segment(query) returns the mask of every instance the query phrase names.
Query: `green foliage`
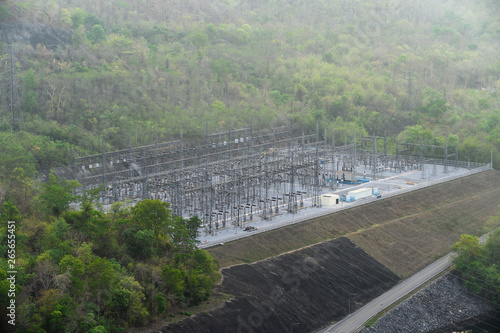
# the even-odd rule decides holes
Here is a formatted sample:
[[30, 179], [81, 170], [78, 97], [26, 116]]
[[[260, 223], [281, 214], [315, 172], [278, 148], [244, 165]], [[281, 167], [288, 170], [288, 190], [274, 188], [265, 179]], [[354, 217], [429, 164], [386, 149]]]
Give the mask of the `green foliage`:
[[38, 136], [24, 132], [10, 133], [0, 132], [0, 182], [4, 182], [9, 179], [16, 168], [22, 168], [24, 176], [31, 178], [37, 169], [42, 169], [47, 170], [51, 168], [69, 163], [68, 155], [69, 149], [69, 145], [58, 141], [53, 141], [47, 137]]
[[57, 263], [67, 254], [71, 253], [71, 247], [66, 238], [67, 234], [70, 229], [70, 227], [63, 219], [59, 219], [49, 225], [49, 227], [45, 229], [43, 240], [43, 246], [54, 261]]
[[111, 306], [116, 313], [118, 315], [122, 315], [127, 311], [130, 301], [131, 296], [131, 292], [120, 285], [121, 286], [115, 287], [112, 291], [112, 297]]
[[477, 258], [481, 250], [481, 245], [478, 237], [473, 236], [469, 235], [462, 235], [459, 242], [453, 245], [452, 249], [464, 260], [472, 261]]
[[[386, 10], [399, 12], [396, 22], [381, 22], [377, 37], [352, 20], [352, 12], [335, 2], [321, 1], [321, 10], [312, 11], [310, 2], [297, 2], [292, 7], [272, 0], [264, 2], [221, 1], [219, 11], [208, 11], [179, 2], [169, 3], [169, 14], [167, 22], [162, 5], [149, 7], [138, 1], [114, 1], [112, 7], [107, 1], [25, 2], [0, 6], [0, 21], [17, 20], [50, 22], [56, 26], [73, 27], [73, 44], [55, 50], [39, 45], [34, 52], [16, 51], [16, 70], [22, 83], [20, 96], [25, 132], [11, 133], [7, 122], [0, 126], [0, 192], [6, 196], [1, 208], [1, 220], [22, 218], [29, 231], [19, 235], [20, 285], [34, 297], [21, 303], [26, 320], [20, 331], [96, 331], [117, 332], [142, 324], [172, 306], [197, 304], [207, 298], [219, 275], [216, 262], [196, 248], [197, 218], [186, 220], [171, 215], [168, 205], [146, 201], [130, 210], [115, 205], [109, 215], [99, 211], [99, 189], [86, 192], [80, 197], [80, 211], [68, 211], [67, 185], [56, 179], [37, 187], [37, 172], [71, 166], [72, 144], [80, 156], [101, 152], [101, 136], [108, 151], [129, 148], [131, 136], [134, 147], [154, 143], [155, 130], [162, 141], [178, 137], [181, 127], [186, 141], [204, 138], [207, 123], [210, 132], [228, 131], [230, 120], [232, 128], [247, 128], [252, 118], [255, 130], [290, 124], [295, 132], [315, 133], [317, 123], [338, 146], [361, 134], [392, 135], [388, 142], [389, 154], [396, 151], [396, 135], [401, 142], [443, 145], [447, 137], [449, 146], [458, 145], [461, 159], [489, 163], [491, 146], [500, 151], [498, 76], [500, 72], [498, 8], [482, 2], [439, 1], [433, 4], [433, 15], [403, 2], [384, 4]], [[482, 264], [496, 259], [493, 255], [481, 256], [469, 255], [471, 287], [484, 293], [487, 288], [477, 283], [481, 279], [498, 284], [491, 266]], [[360, 23], [372, 20], [374, 6], [360, 6], [355, 14]], [[8, 49], [0, 43], [0, 59], [8, 59]], [[41, 206], [46, 216], [43, 221], [36, 215]], [[335, 13], [335, 20], [324, 13]], [[0, 72], [8, 70], [3, 62]], [[58, 188], [66, 195], [56, 195]]]
[[99, 299], [102, 293], [107, 293], [117, 284], [118, 280], [113, 267], [109, 261], [104, 258], [96, 258], [87, 266], [86, 273], [89, 277], [93, 277], [88, 281], [89, 285], [89, 288], [92, 292]]
[[167, 308], [167, 303], [163, 293], [159, 292], [154, 298], [154, 300], [156, 308], [156, 312], [161, 314], [164, 313]]
[[290, 95], [289, 95], [285, 93], [281, 94], [278, 90], [274, 90], [269, 93], [269, 95], [272, 100], [276, 106], [280, 106], [284, 105], [288, 103], [290, 99]]
[[79, 295], [83, 292], [84, 288], [84, 283], [85, 279], [84, 276], [86, 267], [84, 261], [71, 255], [65, 255], [59, 262], [59, 269], [61, 274], [70, 274], [71, 292], [74, 295]]
[[82, 195], [78, 197], [78, 201], [80, 202], [80, 208], [81, 208], [83, 212], [88, 212], [92, 211], [94, 206], [96, 206], [98, 202], [100, 197], [100, 193], [105, 189], [102, 185], [98, 187], [84, 191]]
[[208, 36], [203, 32], [200, 30], [196, 29], [187, 36], [188, 41], [198, 48], [202, 48], [206, 46], [208, 43]]
[[52, 171], [49, 175], [49, 179], [47, 183], [42, 183], [42, 187], [40, 196], [41, 208], [48, 215], [59, 216], [67, 210], [68, 210], [70, 203], [75, 201], [76, 197], [72, 192], [81, 185], [76, 180], [66, 181], [56, 176]]
[[8, 297], [8, 295], [10, 287], [10, 283], [7, 279], [7, 275], [6, 271], [0, 268], [0, 304], [2, 307], [6, 307], [9, 305], [10, 301], [10, 297]]
[[90, 333], [109, 333], [109, 329], [108, 331], [104, 326], [100, 325], [95, 327], [94, 327], [87, 332]]
[[147, 230], [152, 230], [154, 238], [153, 243], [156, 249], [160, 240], [167, 240], [167, 236], [171, 234], [171, 222], [172, 216], [169, 208], [169, 203], [162, 202], [161, 200], [151, 200], [147, 199], [140, 202], [131, 209], [132, 219], [137, 227]]
[[426, 104], [422, 107], [417, 108], [417, 110], [430, 117], [435, 119], [439, 119], [448, 109], [447, 102], [442, 96], [441, 94], [431, 88], [426, 87], [424, 91], [427, 100]]
[[334, 63], [334, 55], [330, 52], [326, 52], [328, 53], [323, 54], [322, 59], [323, 61], [332, 64], [330, 63]]
[[199, 241], [196, 239], [198, 235], [198, 230], [201, 226], [202, 222], [197, 216], [192, 217], [186, 220], [176, 215], [173, 220], [173, 227], [171, 233], [171, 239], [173, 244], [178, 251], [184, 252], [188, 252], [194, 250]]
[[2, 227], [6, 227], [6, 223], [9, 221], [21, 222], [21, 215], [19, 211], [15, 205], [9, 200], [8, 200], [4, 202], [0, 208], [0, 222], [2, 225]]
[[403, 142], [408, 143], [420, 144], [420, 142], [427, 144], [431, 142], [434, 138], [434, 134], [428, 129], [420, 125], [416, 125], [408, 127], [400, 134], [400, 138]]
[[73, 15], [71, 17], [73, 28], [76, 28], [80, 26], [84, 23], [85, 18], [87, 14], [81, 9], [80, 8], [76, 8], [74, 11]]
[[[75, 40], [85, 57], [74, 57], [72, 52], [48, 52], [44, 57], [21, 56], [19, 66], [26, 79], [21, 95], [24, 109], [31, 115], [25, 118], [27, 131], [80, 146], [89, 151], [99, 150], [99, 137], [103, 136], [111, 148], [122, 149], [128, 147], [131, 132], [134, 145], [152, 144], [155, 129], [164, 140], [183, 129], [187, 140], [202, 137], [207, 121], [210, 131], [218, 131], [220, 121], [246, 127], [252, 117], [257, 128], [287, 124], [290, 120], [307, 131], [314, 130], [313, 112], [323, 109], [326, 128], [340, 116], [346, 122], [353, 122], [369, 133], [396, 135], [409, 126], [420, 125], [439, 136], [447, 137], [449, 133], [458, 133], [460, 142], [471, 136], [478, 137], [479, 142], [500, 146], [498, 133], [471, 130], [479, 120], [478, 109], [485, 110], [484, 118], [500, 106], [494, 98], [499, 61], [493, 51], [498, 42], [494, 37], [499, 27], [493, 20], [476, 20], [457, 13], [482, 11], [485, 17], [496, 18], [495, 12], [481, 4], [472, 5], [453, 2], [436, 4], [438, 16], [431, 19], [418, 9], [412, 17], [403, 16], [380, 31], [377, 50], [373, 49], [369, 32], [365, 37], [364, 26], [348, 21], [344, 8], [334, 3], [323, 3], [324, 12], [338, 13], [339, 20], [326, 24], [325, 17], [309, 10], [305, 3], [284, 10], [277, 20], [271, 20], [267, 10], [275, 5], [274, 0], [269, 4], [258, 3], [250, 9], [245, 3], [237, 15], [230, 3], [220, 5], [226, 9], [223, 21], [212, 12], [193, 12], [174, 3], [172, 10], [185, 13], [174, 17], [167, 28], [161, 10], [145, 9], [137, 3], [115, 1], [112, 16], [109, 5], [83, 3], [58, 5], [60, 15], [42, 19], [73, 26]], [[49, 12], [31, 3], [22, 5], [24, 15], [36, 17]], [[367, 6], [358, 12], [360, 23], [372, 19]], [[224, 110], [211, 107], [215, 100], [226, 106]], [[485, 81], [478, 72], [492, 78]], [[429, 26], [435, 33], [429, 38]], [[392, 3], [387, 10], [396, 9]], [[430, 90], [440, 93], [434, 97]]]
[[0, 5], [0, 21], [5, 22], [14, 17], [11, 11], [10, 10], [8, 5]]
[[184, 290], [185, 286], [185, 276], [184, 272], [178, 269], [171, 267], [167, 265], [163, 268], [162, 277], [165, 282], [165, 290], [168, 294], [172, 294], [179, 298], [183, 297]]
[[99, 24], [95, 24], [87, 35], [88, 39], [94, 43], [97, 43], [106, 39], [106, 34], [104, 28]]
[[17, 135], [0, 134], [0, 159], [2, 162], [0, 165], [0, 174], [2, 179], [5, 180], [12, 172], [15, 168], [21, 168], [29, 175], [33, 175], [35, 170], [33, 156], [30, 152], [26, 150], [22, 143], [17, 140]]
[[87, 27], [92, 28], [96, 25], [104, 26], [104, 22], [100, 19], [94, 14], [89, 14], [87, 15], [86, 15], [84, 20], [83, 22]]
[[225, 78], [227, 74], [231, 73], [235, 71], [234, 66], [234, 64], [230, 61], [225, 59], [219, 58], [221, 59], [214, 60], [210, 65], [210, 67], [215, 74], [217, 75], [217, 79], [219, 82]]
[[464, 285], [471, 291], [480, 295], [490, 301], [493, 306], [500, 307], [500, 255], [500, 230], [496, 229], [489, 237], [485, 245], [481, 245], [478, 238], [470, 235], [462, 235], [460, 241], [455, 244], [452, 249], [458, 254], [453, 260], [456, 265], [456, 269], [464, 280]]
[[33, 68], [30, 68], [23, 78], [22, 82], [23, 84], [23, 88], [21, 96], [22, 104], [24, 112], [33, 113], [37, 112], [38, 108], [38, 102], [37, 100], [38, 96], [37, 87], [38, 89], [38, 84], [35, 79]]
[[136, 227], [132, 227], [124, 231], [122, 235], [127, 245], [127, 249], [131, 256], [138, 258], [146, 259], [151, 257], [155, 252], [153, 245], [154, 238], [154, 234], [153, 230], [140, 230]]

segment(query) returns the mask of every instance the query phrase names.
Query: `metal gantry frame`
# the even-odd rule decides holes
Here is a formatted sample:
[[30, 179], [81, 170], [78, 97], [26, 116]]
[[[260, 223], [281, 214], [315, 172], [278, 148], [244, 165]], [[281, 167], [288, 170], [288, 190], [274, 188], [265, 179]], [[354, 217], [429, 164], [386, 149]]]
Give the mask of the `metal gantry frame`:
[[10, 129], [12, 133], [25, 129], [23, 115], [19, 95], [19, 85], [16, 79], [17, 78], [16, 67], [16, 60], [14, 46], [9, 44], [9, 54], [7, 57], [5, 72], [2, 73], [7, 79], [4, 85], [0, 84], [0, 89], [5, 85], [7, 90], [5, 94], [7, 105], [5, 114], [0, 114], [0, 122], [9, 121], [10, 123]]
[[[370, 177], [377, 178], [380, 166], [398, 172], [410, 169], [422, 169], [425, 162], [443, 165], [446, 173], [452, 154], [448, 155], [447, 147], [430, 146], [434, 149], [444, 149], [444, 159], [425, 158], [423, 144], [396, 143], [396, 155], [388, 155], [386, 150], [387, 138], [373, 136], [356, 139], [356, 134], [351, 135], [349, 143], [345, 135], [345, 146], [335, 146], [334, 135], [329, 146], [326, 136], [321, 141], [318, 128], [314, 134], [294, 136], [289, 128], [282, 127], [271, 130], [254, 131], [252, 127], [238, 130], [229, 128], [226, 133], [207, 134], [203, 143], [194, 144], [185, 142], [181, 131], [180, 140], [160, 143], [155, 135], [155, 144], [111, 152], [104, 151], [100, 154], [74, 158], [73, 167], [74, 178], [82, 184], [85, 190], [105, 184], [105, 189], [101, 195], [101, 203], [106, 204], [128, 200], [135, 202], [145, 199], [158, 199], [170, 203], [174, 214], [185, 217], [197, 216], [203, 220], [207, 234], [213, 234], [219, 229], [228, 227], [243, 228], [256, 217], [268, 220], [280, 213], [280, 207], [285, 211], [292, 214], [305, 207], [304, 202], [309, 199], [312, 207], [321, 207], [321, 192], [335, 190], [343, 183], [355, 182], [359, 177], [357, 170], [363, 163], [366, 170], [371, 170]], [[378, 139], [384, 141], [384, 152], [381, 156], [377, 152]]]

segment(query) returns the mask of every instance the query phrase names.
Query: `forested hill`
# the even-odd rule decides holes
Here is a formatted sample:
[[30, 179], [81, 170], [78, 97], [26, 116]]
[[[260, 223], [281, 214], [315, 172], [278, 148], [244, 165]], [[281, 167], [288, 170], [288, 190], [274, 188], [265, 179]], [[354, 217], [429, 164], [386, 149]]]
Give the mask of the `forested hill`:
[[[208, 125], [210, 132], [218, 131], [249, 126], [252, 118], [255, 129], [291, 123], [294, 129], [312, 131], [319, 120], [322, 133], [335, 134], [341, 143], [346, 134], [363, 131], [367, 134], [401, 136], [399, 140], [443, 144], [446, 137], [450, 146], [458, 143], [461, 158], [485, 161], [489, 159], [490, 146], [500, 150], [500, 52], [500, 4], [498, 0], [466, 1], [451, 0], [388, 1], [216, 0], [156, 0], [134, 1], [73, 0], [31, 1], [6, 0], [0, 6], [0, 21], [3, 28], [21, 22], [39, 22], [70, 31], [73, 37], [70, 46], [17, 44], [14, 51], [23, 121], [20, 128], [26, 132], [11, 136], [8, 118], [2, 125], [0, 152], [8, 160], [13, 153], [23, 152], [24, 158], [10, 158], [9, 166], [1, 166], [0, 173], [7, 174], [16, 166], [44, 169], [68, 162], [68, 148], [75, 144], [79, 154], [101, 151], [101, 137], [107, 150], [152, 143], [157, 130], [160, 142], [178, 138], [182, 127], [185, 137], [195, 139], [203, 136]], [[0, 47], [1, 73], [7, 73], [8, 48], [4, 44]], [[7, 112], [8, 98], [1, 98], [1, 113]]]
[[[210, 294], [218, 278], [217, 263], [209, 254], [196, 248], [196, 232], [201, 222], [196, 216], [187, 220], [172, 215], [167, 203], [147, 199], [134, 206], [116, 202], [108, 213], [98, 209], [98, 190], [85, 191], [81, 197], [72, 195], [77, 182], [61, 180], [51, 173], [42, 184], [40, 173], [69, 163], [74, 156], [153, 143], [157, 132], [159, 141], [178, 140], [182, 129], [185, 140], [203, 139], [205, 133], [252, 126], [257, 130], [289, 124], [298, 133], [314, 131], [318, 121], [321, 134], [343, 143], [346, 136], [374, 134], [391, 136], [386, 146], [395, 152], [396, 140], [415, 143], [458, 146], [460, 159], [489, 163], [491, 146], [498, 166], [500, 162], [500, 1], [486, 0], [373, 0], [0, 0], [0, 278], [0, 314], [6, 319], [12, 286], [6, 279], [8, 270], [16, 269], [16, 329], [20, 332], [102, 332], [145, 331], [148, 326], [192, 314], [194, 304], [215, 304]], [[81, 202], [79, 210], [69, 210], [71, 202]], [[6, 331], [6, 321], [1, 321], [0, 331]], [[11, 49], [6, 42], [18, 41]]]

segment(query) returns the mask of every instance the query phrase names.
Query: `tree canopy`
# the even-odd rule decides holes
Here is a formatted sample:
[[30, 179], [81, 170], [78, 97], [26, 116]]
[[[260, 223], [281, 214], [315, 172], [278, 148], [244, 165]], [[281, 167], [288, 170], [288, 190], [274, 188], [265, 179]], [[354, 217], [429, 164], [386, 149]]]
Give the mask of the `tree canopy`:
[[500, 229], [496, 229], [489, 237], [486, 244], [482, 245], [477, 237], [466, 235], [462, 235], [460, 241], [453, 246], [453, 249], [457, 254], [453, 261], [456, 265], [456, 270], [464, 280], [464, 286], [475, 293], [479, 294], [490, 302], [494, 307], [500, 307], [500, 267], [499, 263], [500, 243]]

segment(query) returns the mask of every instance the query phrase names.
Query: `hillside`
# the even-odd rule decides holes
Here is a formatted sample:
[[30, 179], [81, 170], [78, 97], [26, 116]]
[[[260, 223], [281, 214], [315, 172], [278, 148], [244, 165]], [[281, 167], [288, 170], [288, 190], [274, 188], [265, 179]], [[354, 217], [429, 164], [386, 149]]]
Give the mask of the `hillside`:
[[[8, 117], [1, 128], [2, 153], [9, 156], [14, 151], [24, 151], [27, 161], [15, 161], [14, 166], [35, 165], [38, 170], [68, 163], [71, 145], [75, 145], [78, 154], [126, 147], [153, 143], [156, 131], [160, 141], [178, 138], [182, 127], [185, 138], [202, 138], [207, 128], [211, 132], [248, 126], [252, 120], [255, 129], [290, 123], [297, 132], [314, 130], [316, 121], [320, 121], [321, 133], [340, 142], [355, 131], [379, 135], [399, 136], [400, 140], [443, 145], [446, 137], [450, 146], [458, 144], [461, 158], [482, 161], [488, 160], [491, 145], [497, 152], [500, 147], [499, 81], [500, 69], [500, 29], [498, 1], [465, 2], [461, 1], [347, 1], [315, 2], [274, 0], [268, 1], [97, 1], [32, 1], [8, 0], [0, 6], [0, 20], [6, 23], [0, 29], [23, 22], [35, 22], [71, 32], [71, 44], [45, 45], [34, 37], [15, 45], [14, 52], [22, 118], [16, 126], [30, 134], [11, 136]], [[1, 72], [8, 72], [9, 48], [0, 43]], [[5, 116], [10, 101], [3, 99], [0, 108]], [[12, 167], [6, 167], [1, 173], [8, 175]]]
[[[98, 204], [98, 190], [82, 191], [82, 196], [73, 195], [79, 183], [60, 179], [49, 171], [63, 166], [70, 171], [74, 157], [180, 139], [200, 143], [208, 133], [219, 133], [250, 126], [256, 131], [286, 126], [296, 135], [315, 132], [318, 123], [321, 138], [339, 145], [367, 135], [387, 136], [387, 154], [394, 154], [400, 142], [426, 145], [431, 156], [445, 145], [462, 161], [489, 162], [500, 168], [500, 2], [496, 0], [467, 1], [453, 0], [420, 1], [300, 0], [4, 0], [0, 2], [0, 241], [1, 313], [5, 315], [9, 304], [7, 275], [13, 250], [8, 242], [16, 238], [16, 292], [18, 331], [120, 332], [138, 330], [189, 314], [194, 306], [213, 306], [212, 289], [218, 280], [218, 263], [207, 252], [196, 249], [196, 232], [201, 222], [196, 216], [185, 219], [172, 215], [168, 203], [153, 200], [140, 202], [131, 208], [129, 202], [115, 203], [107, 213]], [[223, 267], [254, 262], [288, 252], [322, 242], [341, 243], [403, 278], [448, 250], [460, 232], [478, 234], [484, 220], [498, 212], [500, 175], [492, 171], [259, 235], [209, 250]], [[229, 295], [216, 295], [218, 305]]]

